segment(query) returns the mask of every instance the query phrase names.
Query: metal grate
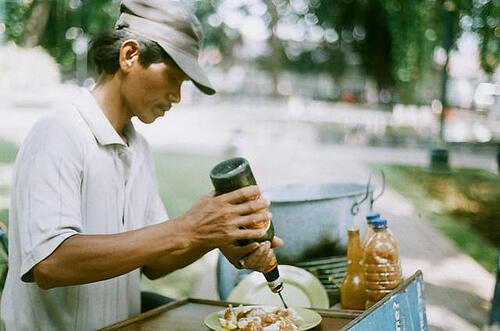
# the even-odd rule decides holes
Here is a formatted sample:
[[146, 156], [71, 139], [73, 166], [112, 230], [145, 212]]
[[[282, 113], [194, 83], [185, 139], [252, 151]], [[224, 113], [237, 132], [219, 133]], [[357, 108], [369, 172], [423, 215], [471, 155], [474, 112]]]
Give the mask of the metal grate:
[[340, 285], [345, 277], [347, 265], [347, 256], [334, 256], [332, 257], [302, 261], [294, 265], [310, 272], [318, 278], [329, 295], [330, 305], [333, 305], [340, 301]]

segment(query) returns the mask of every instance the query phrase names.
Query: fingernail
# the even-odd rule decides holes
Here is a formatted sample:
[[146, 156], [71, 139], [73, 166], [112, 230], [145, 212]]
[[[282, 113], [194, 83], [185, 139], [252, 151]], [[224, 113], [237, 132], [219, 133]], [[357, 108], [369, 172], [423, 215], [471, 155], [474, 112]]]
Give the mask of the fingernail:
[[273, 215], [271, 212], [267, 212], [267, 217], [268, 219], [272, 219]]

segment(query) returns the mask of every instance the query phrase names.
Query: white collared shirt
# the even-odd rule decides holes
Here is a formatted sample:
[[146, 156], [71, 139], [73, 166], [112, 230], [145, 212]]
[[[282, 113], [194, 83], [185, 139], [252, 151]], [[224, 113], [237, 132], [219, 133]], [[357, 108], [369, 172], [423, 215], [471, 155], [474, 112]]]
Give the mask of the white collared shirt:
[[93, 330], [122, 320], [140, 312], [140, 269], [112, 279], [78, 286], [72, 286], [43, 290], [33, 283], [32, 268], [48, 256], [67, 238], [76, 234], [113, 234], [136, 229], [167, 220], [167, 214], [159, 196], [152, 155], [145, 139], [129, 123], [124, 131], [130, 146], [125, 144], [106, 117], [91, 94], [86, 89], [80, 89], [75, 97], [69, 102], [65, 103], [37, 122], [24, 142], [18, 154], [14, 169], [11, 197], [9, 232], [9, 272], [2, 298], [0, 315], [7, 330]]

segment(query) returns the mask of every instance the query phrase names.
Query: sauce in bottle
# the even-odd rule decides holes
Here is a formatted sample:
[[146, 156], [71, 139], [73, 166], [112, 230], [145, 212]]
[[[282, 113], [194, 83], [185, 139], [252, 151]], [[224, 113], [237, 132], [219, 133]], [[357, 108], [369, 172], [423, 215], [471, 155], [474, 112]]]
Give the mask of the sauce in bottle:
[[387, 229], [387, 221], [378, 219], [372, 222], [374, 233], [366, 245], [363, 257], [363, 261], [366, 291], [365, 309], [370, 307], [402, 283], [402, 276], [397, 244], [393, 236]]
[[361, 245], [364, 251], [366, 245], [368, 241], [374, 233], [374, 231], [372, 225], [373, 220], [376, 220], [380, 218], [380, 214], [378, 213], [373, 213], [366, 216], [367, 223], [365, 232], [364, 233], [361, 241]]
[[340, 287], [341, 303], [343, 309], [350, 309], [363, 310], [365, 306], [365, 283], [362, 262], [363, 253], [359, 236], [359, 229], [348, 229], [348, 236], [347, 259], [347, 273]]
[[[251, 170], [249, 163], [245, 158], [237, 157], [221, 162], [212, 169], [210, 173], [210, 177], [217, 194], [224, 194], [246, 186], [256, 185], [256, 181]], [[268, 285], [272, 292], [280, 294], [281, 299], [286, 307], [286, 305], [281, 296], [281, 292], [283, 288], [283, 283], [279, 273], [278, 264], [275, 255], [273, 261], [266, 269], [263, 273]], [[267, 231], [265, 235], [259, 239], [245, 240], [239, 240], [238, 244], [242, 246], [255, 241], [257, 242], [272, 241], [274, 234], [273, 222], [269, 221], [258, 225], [252, 228], [258, 228], [267, 227]], [[264, 209], [256, 212], [267, 212]]]

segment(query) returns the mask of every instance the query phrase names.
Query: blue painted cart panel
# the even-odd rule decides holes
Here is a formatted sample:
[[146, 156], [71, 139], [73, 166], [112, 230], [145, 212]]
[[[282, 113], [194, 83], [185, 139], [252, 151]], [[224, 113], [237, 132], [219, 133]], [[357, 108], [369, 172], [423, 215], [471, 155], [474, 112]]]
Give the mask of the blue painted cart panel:
[[384, 330], [407, 331], [428, 330], [426, 315], [424, 296], [424, 285], [421, 271], [417, 271], [412, 277], [407, 280], [391, 294], [387, 296], [359, 316], [346, 326], [343, 330], [355, 331], [360, 330]]

